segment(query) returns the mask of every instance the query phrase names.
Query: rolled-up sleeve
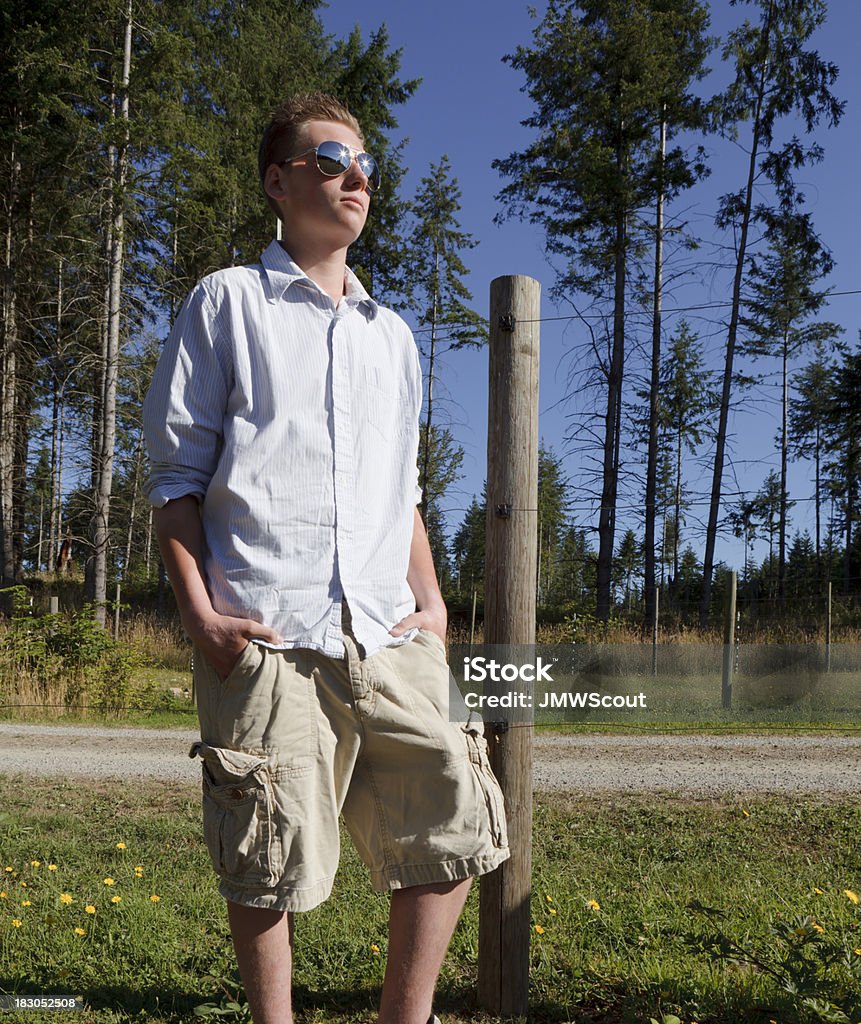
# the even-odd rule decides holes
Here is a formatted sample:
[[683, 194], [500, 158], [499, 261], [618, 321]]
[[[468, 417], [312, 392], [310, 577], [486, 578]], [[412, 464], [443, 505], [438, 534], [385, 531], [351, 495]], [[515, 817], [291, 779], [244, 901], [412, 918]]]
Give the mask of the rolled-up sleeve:
[[224, 344], [220, 341], [216, 311], [203, 284], [199, 284], [189, 295], [176, 321], [159, 360], [143, 408], [143, 420], [150, 465], [145, 491], [153, 506], [161, 507], [171, 500], [191, 494], [202, 500], [217, 466], [222, 444], [224, 416], [230, 389], [231, 371]]

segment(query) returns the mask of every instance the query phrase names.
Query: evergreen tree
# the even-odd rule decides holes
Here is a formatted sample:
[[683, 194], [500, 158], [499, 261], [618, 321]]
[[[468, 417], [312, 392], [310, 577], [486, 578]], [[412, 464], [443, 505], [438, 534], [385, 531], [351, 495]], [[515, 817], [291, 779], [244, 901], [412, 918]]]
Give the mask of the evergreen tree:
[[635, 577], [642, 574], [644, 567], [644, 556], [643, 547], [632, 529], [627, 529], [624, 534], [619, 545], [615, 560], [615, 576], [618, 581], [624, 581], [624, 601], [627, 612], [631, 613], [634, 591], [633, 582]]
[[828, 421], [830, 387], [834, 368], [821, 345], [817, 345], [814, 358], [809, 365], [796, 374], [794, 379], [796, 398], [790, 398], [789, 419], [789, 437], [790, 449], [795, 458], [814, 459], [815, 543], [817, 578], [823, 580], [821, 516], [824, 488], [822, 468], [825, 434]]
[[854, 351], [847, 351], [835, 368], [828, 394], [828, 405], [826, 443], [828, 484], [842, 519], [843, 541], [842, 587], [844, 595], [849, 596], [853, 574], [853, 559], [858, 556], [854, 549], [856, 542], [855, 526], [859, 515], [859, 485], [861, 481], [861, 384], [861, 348]]
[[450, 430], [443, 430], [435, 426], [431, 430], [429, 454], [424, 451], [427, 435], [421, 432], [418, 459], [419, 466], [427, 466], [427, 476], [423, 485], [422, 505], [426, 510], [424, 520], [441, 589], [445, 592], [451, 588], [452, 578], [452, 566], [445, 526], [446, 518], [444, 506], [447, 493], [452, 484], [461, 478], [460, 468], [464, 457], [464, 449], [456, 443]]
[[[461, 193], [456, 178], [450, 177], [450, 162], [444, 155], [423, 179], [411, 208], [413, 220], [409, 250], [410, 281], [409, 304], [415, 315], [420, 349], [427, 366], [423, 436], [433, 437], [435, 405], [435, 385], [438, 377], [437, 360], [441, 352], [481, 344], [486, 338], [486, 329], [481, 318], [468, 304], [472, 302], [472, 294], [462, 280], [468, 272], [460, 254], [478, 245], [469, 234], [461, 230], [457, 216], [460, 210]], [[420, 478], [423, 487], [429, 473], [430, 445], [424, 444]], [[423, 498], [422, 515], [427, 519], [427, 507]]]
[[817, 283], [832, 270], [833, 262], [828, 252], [814, 233], [810, 215], [797, 213], [768, 216], [765, 237], [768, 247], [763, 256], [756, 256], [751, 260], [750, 276], [752, 297], [747, 303], [747, 314], [741, 320], [749, 335], [742, 350], [757, 357], [778, 356], [781, 362], [780, 493], [778, 572], [778, 599], [782, 605], [785, 600], [787, 513], [788, 506], [787, 475], [789, 441], [789, 361], [811, 344], [822, 345], [836, 337], [842, 329], [834, 323], [809, 321], [826, 302], [827, 293], [816, 288]]
[[556, 603], [560, 598], [560, 587], [562, 580], [560, 569], [561, 547], [567, 524], [566, 508], [568, 483], [563, 474], [561, 459], [543, 441], [539, 444], [538, 461], [538, 543], [537, 601], [538, 605]]
[[571, 524], [565, 529], [559, 548], [559, 553], [555, 592], [557, 601], [572, 603], [575, 611], [582, 613], [587, 613], [594, 590], [596, 578], [596, 563], [595, 554], [589, 544], [586, 531]]
[[713, 403], [709, 389], [709, 376], [704, 364], [702, 345], [685, 320], [681, 320], [670, 342], [669, 350], [662, 364], [658, 408], [662, 441], [666, 444], [671, 466], [672, 486], [672, 579], [677, 579], [679, 572], [679, 548], [685, 503], [683, 495], [683, 456], [685, 451], [695, 453], [702, 445], [703, 437]]
[[484, 589], [486, 536], [487, 522], [486, 489], [483, 489], [481, 502], [474, 496], [460, 526], [455, 535], [452, 547], [458, 594], [470, 598], [473, 591], [477, 592], [479, 599], [483, 601]]
[[545, 228], [548, 252], [563, 261], [552, 294], [567, 298], [574, 289], [612, 307], [612, 332], [600, 372], [606, 384], [602, 446], [602, 485], [599, 521], [597, 616], [602, 619], [609, 617], [613, 550], [620, 461], [623, 373], [625, 358], [625, 313], [631, 263], [646, 235], [641, 213], [654, 206], [658, 195], [672, 197], [693, 183], [697, 170], [680, 146], [665, 154], [655, 141], [661, 124], [686, 127], [699, 104], [689, 94], [690, 82], [700, 75], [707, 47], [703, 37], [707, 13], [696, 0], [550, 0], [545, 16], [535, 31], [533, 47], [521, 47], [505, 60], [525, 73], [535, 112], [523, 124], [538, 131], [536, 140], [525, 150], [493, 163], [511, 181], [498, 196], [507, 206], [500, 216], [521, 215]]
[[[743, 189], [723, 195], [716, 220], [719, 227], [732, 230], [735, 257], [730, 319], [728, 326], [704, 560], [700, 623], [707, 626], [710, 608], [710, 592], [717, 535], [729, 413], [742, 302], [742, 286], [748, 272], [751, 231], [753, 225], [797, 213], [804, 199], [794, 185], [793, 171], [822, 158], [822, 149], [816, 142], [806, 146], [795, 136], [781, 145], [777, 133], [781, 119], [791, 114], [799, 116], [808, 135], [822, 119], [832, 125], [838, 122], [844, 106], [829, 91], [838, 75], [836, 66], [821, 59], [817, 52], [803, 48], [826, 17], [825, 0], [745, 0], [758, 13], [758, 23], [746, 21], [729, 35], [723, 50], [723, 58], [735, 68], [735, 77], [720, 99], [720, 116], [724, 131], [735, 140], [741, 122], [750, 121], [747, 175]], [[775, 200], [771, 205], [761, 197], [765, 185], [771, 186]]]

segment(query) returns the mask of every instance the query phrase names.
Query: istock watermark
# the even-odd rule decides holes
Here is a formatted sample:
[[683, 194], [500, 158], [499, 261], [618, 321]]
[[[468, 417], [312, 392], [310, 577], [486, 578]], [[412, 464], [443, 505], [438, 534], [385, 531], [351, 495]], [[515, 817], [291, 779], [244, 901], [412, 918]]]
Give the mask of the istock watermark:
[[[857, 726], [861, 721], [861, 645], [844, 644], [827, 652], [815, 645], [739, 645], [729, 659], [722, 645], [673, 643], [653, 647], [648, 644], [463, 645], [450, 645], [450, 720], [464, 722], [479, 716], [487, 722], [506, 724], [606, 723], [621, 726], [707, 724], [736, 722], [802, 724], [843, 721]], [[733, 665], [731, 685], [727, 686], [726, 665]]]
[[508, 722], [514, 724], [573, 721], [591, 712], [648, 712], [649, 697], [645, 688], [639, 686], [634, 690], [624, 686], [601, 688], [583, 685], [584, 680], [571, 672], [565, 648], [549, 647], [485, 645], [476, 649], [453, 648], [450, 657], [452, 679], [457, 691], [452, 702], [452, 719], [460, 721], [466, 716], [478, 713], [485, 721]]

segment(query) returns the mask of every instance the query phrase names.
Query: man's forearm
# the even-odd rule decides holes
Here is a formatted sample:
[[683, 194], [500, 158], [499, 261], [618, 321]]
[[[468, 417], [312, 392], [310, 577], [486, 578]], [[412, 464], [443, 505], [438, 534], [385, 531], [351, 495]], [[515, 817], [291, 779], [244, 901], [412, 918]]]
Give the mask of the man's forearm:
[[416, 508], [407, 577], [407, 581], [415, 597], [417, 611], [433, 612], [443, 617], [443, 629], [447, 616], [445, 606], [440, 590], [434, 566], [428, 537], [418, 508]]
[[154, 510], [153, 521], [164, 564], [172, 585], [183, 624], [188, 634], [193, 635], [198, 623], [213, 612], [211, 601], [206, 587], [203, 566], [204, 537], [197, 499], [191, 495], [167, 502], [165, 506]]
[[154, 512], [154, 523], [165, 567], [172, 584], [184, 628], [222, 679], [226, 678], [239, 655], [251, 638], [256, 638], [271, 643], [280, 643], [280, 637], [274, 629], [250, 619], [222, 615], [214, 610], [206, 585], [203, 566], [204, 536], [197, 500], [191, 496], [173, 500]]

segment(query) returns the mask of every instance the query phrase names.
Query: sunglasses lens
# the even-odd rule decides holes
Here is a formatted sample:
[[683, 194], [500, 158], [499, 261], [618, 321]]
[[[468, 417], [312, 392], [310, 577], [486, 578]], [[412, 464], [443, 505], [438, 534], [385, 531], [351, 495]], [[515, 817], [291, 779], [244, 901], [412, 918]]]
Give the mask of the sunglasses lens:
[[[319, 171], [328, 176], [335, 176], [345, 173], [349, 168], [352, 162], [352, 154], [348, 147], [333, 141], [320, 143], [316, 151], [316, 160]], [[379, 167], [374, 157], [366, 153], [359, 153], [356, 157], [359, 167], [368, 180], [368, 188], [373, 192], [379, 188], [381, 179]]]
[[366, 176], [368, 180], [368, 187], [373, 192], [379, 189], [381, 181], [381, 173], [378, 165], [374, 157], [367, 153], [360, 153], [357, 157], [357, 161], [360, 168]]
[[318, 169], [327, 176], [335, 176], [343, 173], [348, 170], [352, 159], [349, 149], [336, 142], [324, 142], [317, 147], [316, 155]]

